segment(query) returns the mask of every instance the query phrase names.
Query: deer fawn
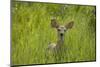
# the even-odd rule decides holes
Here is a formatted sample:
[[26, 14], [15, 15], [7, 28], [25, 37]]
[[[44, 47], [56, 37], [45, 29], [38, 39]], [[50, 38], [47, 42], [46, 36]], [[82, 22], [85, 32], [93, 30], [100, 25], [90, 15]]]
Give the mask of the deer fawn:
[[57, 19], [51, 19], [51, 25], [54, 29], [55, 27], [58, 33], [58, 39], [56, 45], [55, 43], [51, 43], [48, 45], [48, 49], [54, 51], [58, 51], [60, 49], [64, 42], [64, 33], [69, 30], [67, 29], [71, 29], [73, 26], [74, 22], [72, 21], [67, 24], [63, 25], [59, 25], [56, 20]]

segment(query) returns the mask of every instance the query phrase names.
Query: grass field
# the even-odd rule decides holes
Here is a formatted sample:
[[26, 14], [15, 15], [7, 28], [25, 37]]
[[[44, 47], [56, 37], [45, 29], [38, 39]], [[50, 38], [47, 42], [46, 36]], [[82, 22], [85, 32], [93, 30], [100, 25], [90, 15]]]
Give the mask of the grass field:
[[[23, 2], [12, 2], [12, 7], [11, 11], [12, 15], [12, 41], [11, 57], [12, 65], [20, 65], [33, 64], [37, 64], [56, 63], [60, 63], [64, 62], [68, 63], [69, 62], [88, 61], [95, 61], [96, 59], [96, 40], [95, 42], [96, 36], [96, 27], [95, 6], [89, 6], [73, 5], [57, 4], [45, 3], [41, 3]], [[74, 21], [74, 25], [73, 28], [66, 33], [64, 39], [65, 39], [64, 44], [64, 48], [66, 48], [66, 50], [64, 50], [60, 51], [60, 53], [54, 56], [55, 55], [50, 54], [45, 50], [48, 46], [49, 41], [50, 42], [54, 42], [55, 44], [57, 40], [57, 34], [56, 30], [52, 28], [50, 24], [51, 22], [51, 17], [56, 17], [59, 23], [61, 24], [65, 24], [72, 20]]]

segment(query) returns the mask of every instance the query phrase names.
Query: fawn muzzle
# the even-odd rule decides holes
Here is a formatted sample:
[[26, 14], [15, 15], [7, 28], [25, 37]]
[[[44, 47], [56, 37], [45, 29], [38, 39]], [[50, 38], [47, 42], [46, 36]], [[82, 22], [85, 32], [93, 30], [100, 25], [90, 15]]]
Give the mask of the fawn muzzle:
[[61, 33], [60, 36], [63, 36], [65, 34]]

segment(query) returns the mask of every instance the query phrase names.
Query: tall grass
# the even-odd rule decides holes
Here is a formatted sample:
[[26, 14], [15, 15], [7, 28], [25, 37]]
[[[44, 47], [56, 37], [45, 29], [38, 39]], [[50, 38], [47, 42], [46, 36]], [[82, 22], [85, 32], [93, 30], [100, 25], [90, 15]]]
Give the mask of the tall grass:
[[[95, 31], [96, 26], [95, 17], [95, 7], [93, 6], [89, 6], [73, 5], [57, 4], [45, 3], [41, 3], [23, 2], [12, 2], [12, 52], [11, 56], [12, 60], [12, 64], [14, 65], [21, 64], [19, 65], [28, 64], [37, 64], [54, 63], [69, 62], [88, 61], [92, 61], [96, 60], [95, 51], [96, 51], [95, 46], [96, 46], [95, 41], [96, 36]], [[56, 30], [52, 28], [50, 24], [51, 18], [52, 17], [56, 17], [58, 21], [61, 25], [64, 24], [65, 24], [72, 20], [74, 21], [74, 25], [72, 29], [65, 33], [64, 49], [65, 50], [60, 51], [60, 53], [56, 55], [50, 54], [45, 50], [48, 46], [49, 42], [55, 42], [56, 44], [57, 38], [57, 34]]]

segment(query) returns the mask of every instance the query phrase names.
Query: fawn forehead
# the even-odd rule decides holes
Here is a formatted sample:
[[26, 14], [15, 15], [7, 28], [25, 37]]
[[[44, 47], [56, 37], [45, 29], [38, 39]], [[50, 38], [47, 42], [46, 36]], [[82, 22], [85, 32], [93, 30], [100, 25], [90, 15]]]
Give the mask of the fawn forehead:
[[65, 26], [62, 25], [57, 28], [61, 30], [66, 30]]

